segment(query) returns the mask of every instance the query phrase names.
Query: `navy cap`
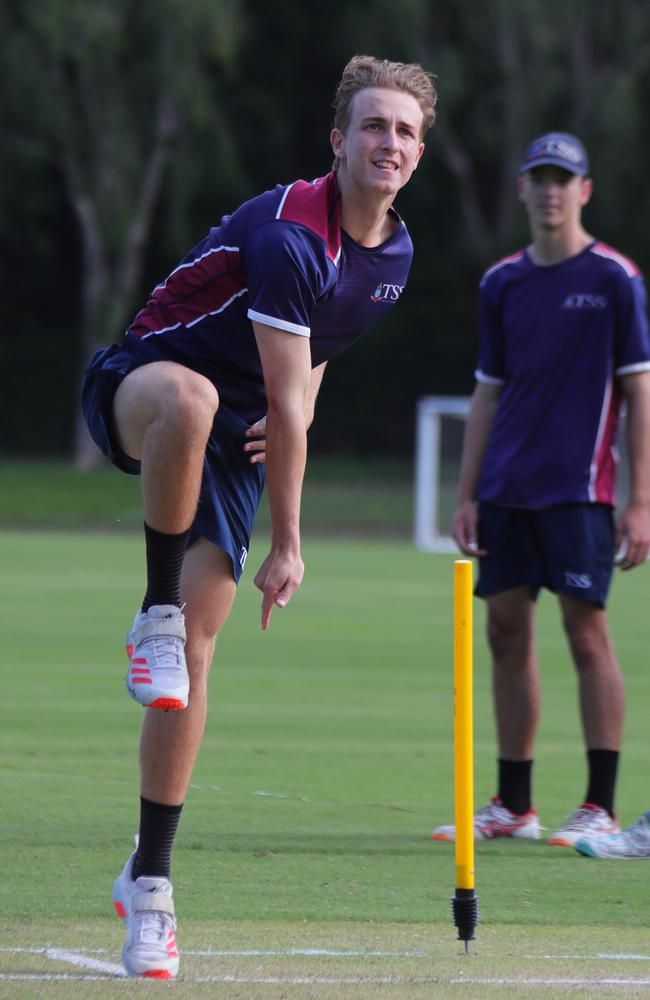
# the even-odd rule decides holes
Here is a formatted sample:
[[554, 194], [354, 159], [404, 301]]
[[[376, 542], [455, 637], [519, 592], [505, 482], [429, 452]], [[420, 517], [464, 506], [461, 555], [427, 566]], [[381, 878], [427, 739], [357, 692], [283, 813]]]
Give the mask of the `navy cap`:
[[525, 152], [520, 169], [520, 174], [539, 165], [550, 164], [560, 167], [575, 174], [586, 176], [589, 170], [588, 157], [585, 148], [579, 139], [569, 133], [551, 132], [543, 135], [533, 141]]

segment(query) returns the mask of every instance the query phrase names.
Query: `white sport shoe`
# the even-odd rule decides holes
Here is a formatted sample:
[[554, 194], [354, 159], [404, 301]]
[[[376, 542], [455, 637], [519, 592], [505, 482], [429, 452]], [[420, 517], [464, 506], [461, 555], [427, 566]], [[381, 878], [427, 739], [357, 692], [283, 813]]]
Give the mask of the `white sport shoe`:
[[[502, 804], [499, 798], [495, 796], [491, 799], [490, 803], [480, 809], [474, 816], [474, 832], [475, 840], [491, 839], [501, 837], [539, 839], [541, 828], [535, 807], [520, 815], [513, 813]], [[455, 841], [455, 825], [450, 825], [436, 827], [431, 836], [435, 840]]]
[[632, 824], [619, 833], [596, 833], [581, 837], [575, 844], [575, 848], [581, 855], [597, 858], [620, 859], [637, 859], [650, 858], [650, 810], [642, 815]]
[[113, 904], [117, 914], [126, 921], [126, 937], [122, 953], [123, 964], [129, 976], [157, 979], [171, 979], [177, 977], [179, 966], [179, 956], [175, 937], [176, 923], [172, 898], [173, 890], [170, 881], [163, 877], [141, 876], [134, 881], [130, 876], [135, 852], [130, 857], [121, 874], [115, 881], [113, 887]]
[[548, 840], [548, 845], [574, 847], [577, 841], [585, 837], [600, 834], [616, 834], [621, 832], [618, 821], [614, 818], [602, 807], [588, 803], [582, 803], [567, 819], [563, 827], [557, 830]]
[[126, 650], [130, 661], [126, 681], [127, 689], [133, 698], [145, 707], [166, 710], [181, 710], [187, 707], [189, 692], [189, 681], [184, 652], [186, 634], [184, 616], [177, 606], [154, 605], [146, 612], [137, 612], [133, 626], [126, 639]]

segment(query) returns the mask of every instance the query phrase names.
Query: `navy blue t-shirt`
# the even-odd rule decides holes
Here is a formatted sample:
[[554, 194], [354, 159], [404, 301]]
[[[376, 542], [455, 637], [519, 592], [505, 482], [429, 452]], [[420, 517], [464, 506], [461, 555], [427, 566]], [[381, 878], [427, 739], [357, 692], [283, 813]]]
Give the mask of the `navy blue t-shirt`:
[[644, 281], [635, 263], [601, 242], [594, 241], [582, 252], [553, 266], [536, 266], [524, 250], [503, 259], [487, 270], [480, 285], [481, 341], [476, 380], [502, 387], [480, 477], [477, 498], [509, 506], [540, 508], [573, 502], [615, 503], [616, 437], [621, 398], [618, 376], [650, 370], [650, 353]]
[[153, 358], [175, 360], [205, 375], [216, 385], [223, 403], [251, 423], [267, 412], [263, 375], [252, 320], [310, 339], [312, 367], [328, 360], [365, 334], [398, 300], [406, 283], [412, 257], [412, 242], [400, 217], [391, 210], [397, 228], [379, 248], [364, 248], [352, 240], [340, 227], [340, 194], [334, 173], [312, 182], [301, 181], [277, 187], [244, 203], [231, 216], [225, 216], [152, 293], [146, 307], [138, 313], [124, 338], [124, 347]]

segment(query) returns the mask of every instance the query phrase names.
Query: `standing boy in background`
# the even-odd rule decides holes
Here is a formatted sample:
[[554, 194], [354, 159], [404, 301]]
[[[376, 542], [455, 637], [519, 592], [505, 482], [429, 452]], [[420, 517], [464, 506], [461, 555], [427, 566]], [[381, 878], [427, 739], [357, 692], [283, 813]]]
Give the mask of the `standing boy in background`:
[[385, 314], [406, 285], [412, 254], [410, 236], [391, 204], [421, 160], [425, 131], [434, 123], [436, 91], [422, 67], [359, 55], [346, 66], [337, 91], [331, 142], [335, 157], [333, 171], [315, 181], [281, 185], [249, 201], [228, 216], [156, 288], [120, 343], [97, 353], [88, 370], [84, 387], [84, 410], [94, 440], [121, 470], [141, 474], [147, 561], [147, 593], [126, 642], [130, 660], [127, 690], [145, 709], [140, 746], [141, 814], [138, 846], [114, 884], [113, 903], [127, 924], [123, 960], [129, 975], [172, 979], [179, 969], [169, 865], [173, 841], [205, 723], [208, 673], [218, 634], [229, 614], [248, 550], [250, 536], [263, 485], [265, 454], [272, 528], [271, 550], [254, 579], [262, 594], [262, 629], [268, 628], [273, 606], [284, 607], [302, 581], [299, 516], [308, 429], [327, 360], [359, 338]]
[[[618, 832], [614, 796], [624, 713], [623, 681], [608, 630], [605, 605], [616, 552], [624, 571], [645, 561], [650, 543], [650, 351], [643, 280], [634, 262], [587, 234], [580, 216], [592, 193], [586, 150], [577, 137], [551, 132], [535, 140], [525, 152], [517, 188], [528, 215], [532, 239], [530, 246], [490, 266], [480, 283], [481, 343], [476, 385], [466, 429], [453, 534], [462, 553], [479, 557], [478, 595], [486, 598], [488, 639], [493, 661], [493, 690], [499, 751], [497, 795], [475, 817], [475, 838], [540, 837], [540, 824], [531, 798], [531, 772], [540, 705], [539, 670], [534, 639], [536, 597], [543, 586], [558, 595], [563, 625], [578, 676], [579, 704], [587, 753], [588, 783], [584, 800], [547, 842], [570, 847], [587, 834]], [[629, 502], [614, 522], [617, 423], [622, 400], [627, 404], [627, 433], [631, 478]], [[454, 840], [453, 825], [436, 828], [433, 839]]]

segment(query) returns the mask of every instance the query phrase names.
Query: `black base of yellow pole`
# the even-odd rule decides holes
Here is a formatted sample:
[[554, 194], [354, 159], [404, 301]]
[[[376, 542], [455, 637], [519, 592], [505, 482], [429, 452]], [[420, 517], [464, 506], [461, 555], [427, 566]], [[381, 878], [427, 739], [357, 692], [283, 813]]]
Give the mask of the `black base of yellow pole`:
[[466, 952], [468, 949], [468, 941], [475, 939], [475, 930], [479, 920], [479, 900], [473, 889], [456, 888], [455, 896], [451, 899], [454, 923], [458, 931], [458, 939], [465, 942]]

